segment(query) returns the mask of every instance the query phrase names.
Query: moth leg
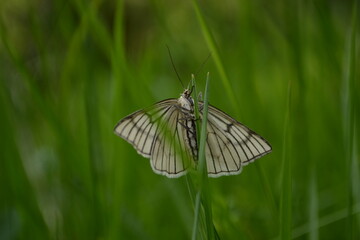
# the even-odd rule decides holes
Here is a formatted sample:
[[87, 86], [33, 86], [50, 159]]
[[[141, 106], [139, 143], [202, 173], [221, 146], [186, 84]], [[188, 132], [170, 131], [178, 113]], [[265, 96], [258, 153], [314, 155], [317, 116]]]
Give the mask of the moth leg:
[[177, 122], [188, 131], [193, 134], [194, 134], [194, 131], [183, 123], [181, 122]]

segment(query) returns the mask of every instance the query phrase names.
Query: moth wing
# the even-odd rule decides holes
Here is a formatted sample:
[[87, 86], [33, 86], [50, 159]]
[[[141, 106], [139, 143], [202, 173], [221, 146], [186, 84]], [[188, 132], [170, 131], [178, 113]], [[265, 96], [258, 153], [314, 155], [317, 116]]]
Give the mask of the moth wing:
[[153, 169], [156, 173], [164, 175], [168, 177], [173, 178], [179, 177], [186, 174], [187, 170], [193, 162], [190, 152], [189, 144], [186, 138], [186, 134], [185, 129], [180, 120], [183, 118], [183, 114], [179, 109], [179, 107], [174, 105], [167, 113], [164, 117], [162, 122], [158, 124], [157, 135], [152, 148], [151, 157], [151, 164]]
[[[225, 175], [230, 175], [239, 174], [241, 171], [243, 166], [269, 153], [272, 149], [269, 143], [262, 137], [241, 123], [237, 121], [222, 111], [210, 105], [209, 104], [208, 113], [207, 134], [205, 154], [206, 157], [208, 174], [211, 177], [217, 177]], [[200, 113], [202, 116], [202, 104], [200, 104]]]
[[129, 115], [120, 121], [115, 127], [114, 132], [131, 144], [136, 149], [138, 153], [145, 157], [150, 159], [151, 166], [154, 172], [172, 178], [184, 175], [190, 163], [189, 159], [191, 159], [186, 144], [184, 137], [184, 130], [179, 121], [182, 114], [178, 107], [177, 99], [168, 99], [157, 103], [147, 109], [141, 110]]

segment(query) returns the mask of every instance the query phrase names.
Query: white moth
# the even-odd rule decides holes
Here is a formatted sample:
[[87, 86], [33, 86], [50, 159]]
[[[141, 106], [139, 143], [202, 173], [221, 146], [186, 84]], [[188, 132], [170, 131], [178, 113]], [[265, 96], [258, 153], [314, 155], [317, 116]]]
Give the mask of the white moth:
[[[150, 163], [154, 172], [172, 178], [179, 177], [186, 174], [187, 170], [197, 165], [198, 149], [198, 143], [195, 124], [194, 105], [190, 90], [186, 89], [181, 95], [179, 99], [168, 99], [161, 101], [146, 109], [135, 112], [131, 114], [119, 121], [114, 130], [116, 134], [132, 144], [139, 154], [150, 159]], [[208, 176], [215, 177], [238, 174], [241, 172], [243, 166], [271, 152], [272, 148], [266, 140], [254, 132], [222, 111], [210, 105], [209, 104], [208, 113], [207, 134], [205, 154]], [[200, 121], [202, 119], [203, 109], [203, 103], [199, 102]]]

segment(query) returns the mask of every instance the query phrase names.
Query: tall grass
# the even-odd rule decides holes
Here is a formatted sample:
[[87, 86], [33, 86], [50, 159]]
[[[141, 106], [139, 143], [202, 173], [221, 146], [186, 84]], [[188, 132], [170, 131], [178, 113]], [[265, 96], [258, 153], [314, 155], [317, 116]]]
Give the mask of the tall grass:
[[280, 220], [279, 224], [280, 228], [279, 231], [281, 239], [291, 239], [292, 219], [292, 168], [291, 159], [289, 156], [288, 149], [290, 148], [291, 140], [289, 131], [290, 127], [291, 120], [290, 115], [291, 117], [291, 80], [289, 83], [288, 90], [287, 105], [285, 114], [284, 127], [283, 145], [282, 154], [282, 172], [281, 176], [282, 176], [281, 180], [282, 184], [281, 189], [282, 189], [281, 193], [280, 208]]
[[[190, 239], [193, 234], [194, 210], [192, 206], [195, 200], [189, 197], [188, 190], [195, 194], [199, 183], [192, 174], [187, 188], [186, 177], [171, 180], [153, 173], [148, 161], [137, 154], [130, 145], [115, 136], [112, 131], [116, 122], [127, 114], [167, 98], [178, 97], [182, 91], [167, 55], [166, 44], [171, 47], [174, 61], [181, 76], [188, 76], [196, 71], [208, 54], [213, 55], [197, 76], [198, 90], [205, 87], [205, 72], [211, 72], [211, 94], [208, 98], [209, 102], [256, 131], [272, 144], [273, 152], [246, 167], [240, 175], [207, 180], [211, 188], [211, 208], [199, 208], [198, 238], [219, 237], [223, 239], [306, 239], [359, 239], [359, 149], [356, 144], [359, 138], [359, 95], [358, 6], [351, 2], [331, 1], [279, 1], [271, 4], [266, 0], [252, 1], [237, 0], [223, 1], [81, 1], [20, 1], [0, 1], [0, 127], [0, 239], [7, 239], [175, 239]], [[291, 97], [288, 96], [288, 81], [291, 81]], [[211, 221], [205, 217], [211, 214]]]
[[356, 172], [358, 172], [353, 169], [357, 164], [354, 163], [355, 159], [354, 153], [355, 133], [355, 111], [356, 107], [355, 96], [355, 83], [356, 75], [355, 75], [357, 63], [356, 55], [357, 37], [357, 1], [354, 1], [353, 6], [352, 18], [351, 25], [351, 30], [349, 38], [349, 43], [347, 55], [347, 60], [346, 79], [344, 79], [345, 83], [345, 92], [344, 96], [345, 100], [344, 113], [344, 123], [345, 127], [344, 131], [345, 137], [346, 155], [347, 163], [348, 195], [347, 228], [346, 230], [348, 239], [355, 239], [356, 232], [355, 231], [355, 221], [353, 215], [353, 207], [355, 194], [354, 193], [354, 186], [359, 187], [359, 184], [354, 181]]

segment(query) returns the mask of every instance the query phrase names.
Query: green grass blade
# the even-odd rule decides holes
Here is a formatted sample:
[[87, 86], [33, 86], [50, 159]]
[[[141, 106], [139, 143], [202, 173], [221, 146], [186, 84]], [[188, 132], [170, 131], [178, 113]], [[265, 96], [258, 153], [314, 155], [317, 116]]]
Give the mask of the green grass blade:
[[[355, 134], [354, 139], [353, 152], [352, 156], [352, 160], [353, 168], [352, 166], [353, 172], [353, 186], [354, 202], [358, 203], [359, 206], [360, 204], [360, 175], [359, 170], [360, 172], [359, 155], [358, 156], [359, 148], [359, 143], [358, 138]], [[357, 218], [356, 217], [357, 226], [355, 222], [354, 225], [356, 230], [357, 228], [357, 232], [354, 233], [358, 235], [356, 236], [360, 236], [360, 214], [354, 214]], [[357, 128], [358, 128], [357, 124], [355, 124], [355, 133], [357, 132]], [[353, 206], [353, 208], [353, 214], [355, 211]], [[360, 213], [360, 206], [359, 208], [358, 207]]]
[[317, 187], [316, 174], [315, 167], [312, 167], [311, 169], [309, 187], [309, 206], [310, 204], [309, 211], [309, 219], [310, 229], [309, 234], [310, 232], [309, 239], [312, 240], [317, 240], [319, 236], [319, 225], [318, 220], [319, 222], [318, 213], [318, 194]]
[[287, 105], [285, 120], [284, 129], [283, 144], [282, 167], [282, 177], [281, 181], [282, 187], [281, 193], [280, 216], [280, 239], [283, 240], [291, 239], [292, 219], [291, 221], [292, 216], [291, 211], [292, 203], [291, 205], [292, 193], [292, 186], [291, 159], [288, 152], [289, 150], [290, 132], [289, 134], [290, 126], [291, 90], [291, 82], [289, 82], [288, 90]]
[[[199, 141], [199, 150], [197, 172], [198, 172], [199, 184], [198, 191], [196, 195], [195, 204], [194, 224], [193, 229], [192, 238], [193, 240], [197, 239], [199, 225], [199, 221], [201, 210], [201, 202], [204, 208], [206, 229], [207, 235], [207, 239], [214, 239], [214, 228], [212, 218], [212, 214], [210, 196], [208, 182], [207, 169], [206, 164], [205, 151], [207, 132], [207, 125], [208, 103], [208, 93], [209, 77], [208, 73], [204, 95], [204, 100], [202, 120], [200, 136]], [[198, 107], [198, 103], [195, 103], [195, 116], [199, 119]], [[195, 88], [194, 88], [195, 92], [194, 91], [195, 97], [197, 93]], [[197, 102], [197, 99], [194, 100]], [[199, 129], [199, 127], [196, 128]]]
[[[335, 223], [342, 220], [346, 219], [348, 216], [348, 211], [347, 207], [342, 209], [328, 214], [319, 218], [318, 223], [318, 228], [322, 228]], [[295, 227], [292, 231], [292, 239], [296, 239], [304, 235], [309, 234], [311, 235], [311, 221], [300, 226]], [[360, 214], [360, 201], [352, 206], [353, 212], [351, 213], [355, 216]]]
[[278, 211], [278, 207], [277, 207], [269, 181], [266, 175], [262, 166], [256, 162], [255, 165], [257, 171], [261, 181], [262, 185], [268, 204], [270, 210], [269, 210], [274, 220], [275, 222], [276, 220], [276, 226], [277, 226], [279, 219]]
[[[220, 78], [223, 84], [230, 101], [232, 108], [237, 116], [241, 115], [240, 114], [240, 109], [232, 87], [231, 86], [230, 81], [225, 70], [223, 62], [221, 59], [220, 53], [216, 44], [216, 42], [206, 22], [197, 0], [192, 0], [195, 12], [201, 28], [203, 35], [214, 59], [217, 69], [220, 75]], [[268, 183], [267, 178], [263, 171], [262, 166], [256, 165], [264, 190], [267, 199], [269, 199], [269, 205], [270, 211], [274, 217], [278, 218], [277, 214], [276, 207], [273, 195]]]
[[348, 202], [347, 231], [347, 239], [354, 239], [355, 231], [353, 212], [353, 202], [354, 194], [353, 190], [354, 184], [354, 175], [355, 173], [353, 169], [354, 165], [354, 161], [355, 157], [353, 156], [354, 152], [355, 124], [355, 106], [356, 102], [355, 95], [356, 62], [357, 26], [357, 1], [354, 1], [353, 11], [352, 16], [352, 26], [350, 34], [350, 40], [347, 55], [347, 62], [346, 77], [344, 78], [345, 92], [344, 96], [345, 98], [344, 124], [345, 144], [346, 148], [347, 170], [347, 180]]
[[111, 37], [106, 28], [99, 18], [97, 12], [100, 6], [101, 1], [92, 1], [88, 6], [84, 6], [80, 0], [72, 2], [81, 17], [80, 23], [76, 30], [73, 34], [70, 45], [68, 49], [64, 68], [62, 72], [61, 78], [62, 88], [65, 89], [71, 88], [70, 75], [74, 70], [73, 67], [78, 65], [76, 63], [79, 57], [81, 57], [81, 47], [88, 36], [88, 34], [92, 34], [92, 36], [96, 41], [98, 46], [103, 49], [103, 53], [105, 53], [110, 60], [113, 51], [112, 46], [113, 46]]
[[[194, 183], [191, 174], [188, 174], [184, 177], [186, 177], [186, 180], [187, 186], [192, 204], [193, 210], [195, 214], [196, 195], [197, 196], [196, 188], [194, 185]], [[201, 229], [198, 225], [198, 234], [200, 235], [200, 239], [205, 239], [206, 233], [204, 215], [204, 209], [202, 208], [200, 209], [201, 213], [198, 214], [199, 219], [196, 221], [198, 221], [197, 224], [201, 224]], [[194, 227], [194, 224], [193, 225]], [[192, 233], [193, 235], [193, 232]]]
[[[121, 0], [116, 2], [115, 14], [113, 26], [114, 25], [113, 33], [114, 31], [114, 50], [112, 54], [111, 69], [114, 75], [111, 83], [109, 111], [111, 120], [119, 118], [120, 114], [126, 114], [125, 109], [119, 113], [119, 103], [124, 101], [124, 96], [121, 94], [126, 83], [126, 82], [121, 79], [126, 79], [125, 74], [126, 76], [127, 63], [125, 59], [124, 38], [124, 31], [123, 27], [124, 23], [124, 1]], [[122, 161], [117, 161], [118, 156], [124, 153], [123, 145], [118, 142], [112, 141], [113, 134], [108, 135], [108, 141], [111, 145], [109, 152], [110, 159], [112, 160], [109, 166], [112, 166], [110, 181], [111, 188], [114, 193], [114, 201], [118, 203], [112, 207], [112, 212], [120, 212], [121, 210], [124, 199], [124, 186], [125, 180], [124, 174], [119, 174], [119, 169], [126, 169]], [[122, 224], [121, 214], [111, 214], [109, 230], [109, 239], [119, 239], [122, 233], [118, 226]]]
[[213, 57], [221, 79], [231, 103], [232, 107], [238, 116], [239, 110], [239, 106], [238, 106], [236, 98], [231, 86], [230, 81], [225, 71], [223, 63], [221, 59], [220, 54], [218, 49], [214, 38], [207, 24], [201, 11], [198, 3], [197, 0], [193, 0], [193, 6], [203, 34], [207, 44], [211, 52], [212, 56]]
[[[193, 190], [192, 193], [193, 191], [192, 197], [193, 195], [194, 207], [194, 222], [193, 226], [192, 239], [197, 239], [199, 233], [202, 233], [205, 237], [206, 229], [206, 224], [204, 221], [205, 217], [205, 213], [203, 208], [201, 208], [201, 184], [199, 180], [198, 183], [199, 181], [198, 190], [199, 191]], [[194, 108], [195, 118], [200, 120], [199, 107], [197, 96], [197, 88], [195, 79], [194, 75], [192, 75], [191, 84], [193, 88], [194, 104]], [[201, 130], [200, 123], [199, 125], [197, 120], [195, 125], [196, 129], [197, 139], [201, 140]], [[201, 222], [202, 226], [201, 231], [199, 225], [199, 220]], [[189, 177], [188, 181], [188, 185], [190, 183], [191, 177]], [[198, 181], [200, 176], [197, 176]], [[198, 170], [200, 169], [199, 167]]]

